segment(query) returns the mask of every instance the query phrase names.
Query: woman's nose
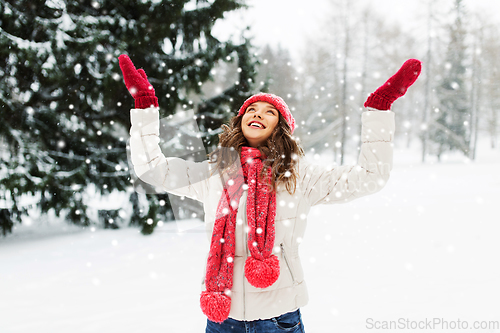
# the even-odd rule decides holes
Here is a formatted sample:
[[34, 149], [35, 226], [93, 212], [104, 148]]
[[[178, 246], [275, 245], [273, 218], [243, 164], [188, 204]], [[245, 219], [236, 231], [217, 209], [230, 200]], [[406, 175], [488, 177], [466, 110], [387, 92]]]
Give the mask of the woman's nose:
[[254, 117], [257, 117], [262, 118], [261, 114], [259, 113], [261, 112], [255, 112], [254, 115]]

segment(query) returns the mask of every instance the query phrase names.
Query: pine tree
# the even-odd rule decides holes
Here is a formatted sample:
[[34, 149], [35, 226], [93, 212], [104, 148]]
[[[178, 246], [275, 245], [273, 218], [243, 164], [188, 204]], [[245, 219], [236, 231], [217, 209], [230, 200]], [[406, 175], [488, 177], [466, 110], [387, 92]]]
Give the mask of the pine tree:
[[455, 5], [453, 10], [454, 20], [449, 27], [449, 43], [444, 63], [443, 74], [442, 79], [437, 88], [439, 103], [439, 108], [435, 110], [434, 122], [431, 122], [430, 139], [437, 144], [436, 155], [440, 158], [441, 154], [448, 150], [458, 150], [463, 152], [467, 156], [469, 151], [470, 139], [469, 132], [470, 116], [469, 89], [467, 85], [467, 78], [466, 67], [467, 55], [465, 17], [465, 8], [462, 0], [455, 0]]
[[[0, 0], [0, 116], [2, 120], [0, 124], [0, 202], [10, 213], [4, 216], [20, 221], [29, 210], [21, 201], [28, 196], [42, 214], [52, 210], [76, 224], [90, 225], [88, 201], [96, 192], [103, 195], [116, 191], [124, 193], [131, 188], [126, 149], [129, 126], [129, 110], [134, 103], [123, 84], [117, 58], [119, 54], [126, 53], [147, 73], [159, 99], [162, 118], [173, 114], [179, 109], [194, 109], [200, 114], [213, 115], [198, 118], [205, 142], [212, 143], [214, 130], [229, 118], [228, 109], [232, 110], [249, 95], [252, 88], [256, 62], [251, 53], [251, 44], [247, 41], [241, 44], [219, 41], [210, 33], [214, 23], [223, 17], [224, 13], [244, 7], [238, 0], [192, 1], [187, 0], [155, 1], [126, 1], [94, 0], [10, 1]], [[239, 82], [218, 96], [211, 96], [197, 106], [189, 97], [200, 93], [204, 83], [211, 79], [211, 69], [220, 61], [233, 61], [238, 60], [241, 69]], [[150, 233], [159, 219], [167, 214], [170, 204], [159, 205], [161, 198], [150, 196], [145, 210], [134, 211], [131, 223], [142, 224], [144, 233]], [[136, 196], [130, 196], [131, 205], [139, 209]]]

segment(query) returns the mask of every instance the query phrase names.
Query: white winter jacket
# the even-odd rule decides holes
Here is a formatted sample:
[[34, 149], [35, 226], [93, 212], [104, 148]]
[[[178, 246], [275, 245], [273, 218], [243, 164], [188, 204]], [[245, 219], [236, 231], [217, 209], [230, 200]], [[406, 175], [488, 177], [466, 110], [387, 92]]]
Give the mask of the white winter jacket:
[[[236, 231], [236, 249], [234, 261], [233, 286], [231, 293], [232, 302], [229, 317], [238, 320], [247, 320], [268, 319], [297, 309], [307, 304], [308, 294], [298, 251], [307, 223], [307, 216], [311, 206], [326, 203], [343, 203], [380, 190], [387, 182], [392, 165], [392, 143], [395, 126], [394, 113], [390, 111], [366, 111], [362, 115], [361, 149], [357, 165], [328, 168], [308, 163], [304, 160], [299, 160], [297, 186], [294, 195], [289, 194], [284, 187], [277, 187], [277, 209], [275, 221], [275, 247], [273, 252], [278, 256], [280, 263], [280, 275], [277, 281], [268, 288], [261, 289], [251, 286], [244, 276], [244, 264], [249, 252], [246, 239], [246, 190], [239, 203]], [[207, 236], [210, 243], [215, 217], [215, 213], [223, 188], [220, 176], [202, 177], [199, 170], [209, 170], [208, 160], [201, 163], [190, 162], [177, 158], [166, 158], [161, 152], [159, 146], [159, 117], [158, 108], [131, 109], [130, 149], [135, 172], [142, 180], [176, 195], [184, 196], [201, 201], [204, 206]], [[174, 184], [183, 179], [188, 185], [178, 189]]]

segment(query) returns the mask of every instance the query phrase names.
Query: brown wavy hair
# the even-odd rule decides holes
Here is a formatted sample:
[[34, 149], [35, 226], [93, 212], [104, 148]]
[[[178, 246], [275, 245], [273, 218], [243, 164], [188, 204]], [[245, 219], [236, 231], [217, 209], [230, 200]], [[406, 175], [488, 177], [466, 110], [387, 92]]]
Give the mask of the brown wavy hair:
[[[264, 161], [264, 166], [259, 175], [259, 179], [264, 179], [265, 171], [269, 166], [272, 171], [272, 176], [270, 186], [272, 191], [276, 191], [277, 185], [284, 184], [287, 191], [291, 194], [295, 193], [298, 176], [297, 164], [300, 157], [304, 156], [304, 151], [297, 141], [292, 137], [290, 128], [283, 116], [279, 112], [279, 120], [277, 125], [271, 135], [266, 142], [258, 147], [259, 151], [267, 158]], [[242, 132], [242, 115], [232, 118], [227, 125], [222, 125], [223, 132], [219, 136], [219, 141], [218, 148], [209, 154], [209, 161], [216, 164], [214, 171], [222, 173], [227, 172], [229, 167], [241, 156], [241, 151], [243, 146], [249, 146], [247, 141]], [[230, 152], [237, 151], [238, 155]], [[229, 151], [223, 148], [230, 148]]]

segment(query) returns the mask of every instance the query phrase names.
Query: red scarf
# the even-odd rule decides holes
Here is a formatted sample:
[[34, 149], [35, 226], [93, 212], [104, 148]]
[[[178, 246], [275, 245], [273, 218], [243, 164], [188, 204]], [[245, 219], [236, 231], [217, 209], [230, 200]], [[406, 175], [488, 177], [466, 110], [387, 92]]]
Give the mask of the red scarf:
[[242, 147], [241, 156], [242, 173], [226, 182], [222, 196], [218, 204], [207, 264], [205, 282], [206, 290], [201, 293], [200, 302], [203, 313], [212, 321], [220, 323], [227, 319], [230, 311], [231, 303], [230, 293], [233, 282], [233, 263], [235, 252], [235, 240], [236, 218], [238, 210], [238, 204], [244, 190], [245, 183], [248, 187], [247, 205], [248, 239], [248, 248], [251, 254], [245, 262], [245, 276], [250, 284], [259, 288], [265, 288], [270, 286], [279, 278], [279, 259], [272, 252], [274, 246], [275, 234], [276, 192], [270, 190], [271, 168], [268, 168], [265, 181], [259, 180], [259, 174], [263, 167], [263, 157], [258, 149], [249, 147]]

